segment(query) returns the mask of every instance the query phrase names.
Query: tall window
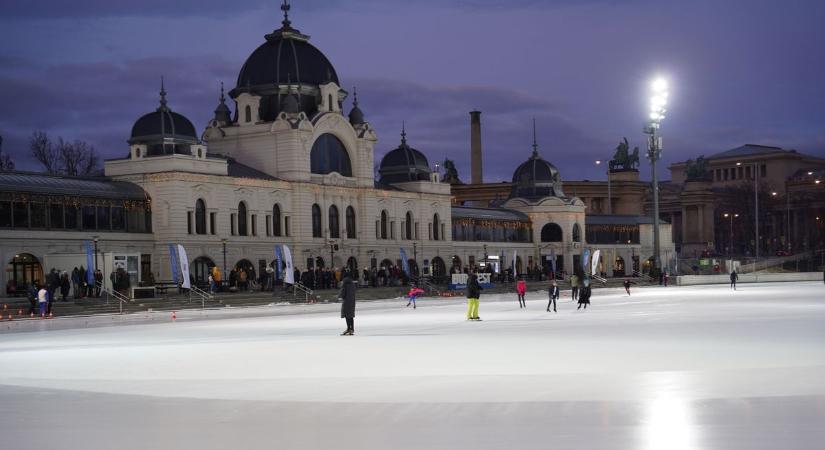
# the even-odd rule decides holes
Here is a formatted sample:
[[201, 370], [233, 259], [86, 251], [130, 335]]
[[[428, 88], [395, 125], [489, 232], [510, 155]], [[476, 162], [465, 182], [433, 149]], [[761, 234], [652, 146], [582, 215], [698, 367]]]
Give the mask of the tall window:
[[238, 229], [238, 235], [243, 236], [247, 236], [248, 232], [247, 225], [247, 208], [244, 202], [240, 202], [238, 206], [238, 213], [237, 217]]
[[312, 227], [313, 237], [317, 238], [322, 237], [321, 212], [320, 207], [316, 204], [312, 204]]
[[356, 239], [356, 229], [355, 212], [353, 206], [348, 206], [346, 210], [346, 234], [348, 239]]
[[205, 202], [201, 199], [196, 200], [195, 215], [195, 230], [196, 234], [206, 234], [206, 211]]
[[339, 214], [338, 209], [335, 205], [331, 205], [329, 209], [329, 222], [330, 238], [340, 238]]
[[251, 122], [251, 108], [248, 104], [245, 108], [245, 122], [247, 122], [247, 123]]
[[412, 240], [413, 234], [412, 232], [413, 228], [413, 220], [411, 212], [408, 211], [406, 214], [404, 237], [404, 238], [408, 240]]
[[432, 237], [433, 235], [433, 240], [439, 240], [440, 236], [440, 225], [439, 218], [438, 214], [434, 214], [433, 221], [433, 230]]
[[347, 177], [352, 177], [352, 170], [349, 155], [343, 143], [336, 136], [326, 133], [319, 136], [313, 144], [310, 155], [311, 169], [311, 173], [318, 174], [327, 174], [335, 172]]
[[572, 235], [573, 241], [574, 242], [581, 242], [581, 231], [580, 227], [578, 223], [574, 224]]
[[279, 205], [275, 204], [273, 207], [273, 213], [272, 217], [273, 225], [273, 236], [281, 236], [281, 211]]
[[382, 210], [381, 214], [380, 223], [380, 238], [383, 239], [387, 239], [388, 233], [387, 234], [388, 224], [388, 216], [386, 211]]

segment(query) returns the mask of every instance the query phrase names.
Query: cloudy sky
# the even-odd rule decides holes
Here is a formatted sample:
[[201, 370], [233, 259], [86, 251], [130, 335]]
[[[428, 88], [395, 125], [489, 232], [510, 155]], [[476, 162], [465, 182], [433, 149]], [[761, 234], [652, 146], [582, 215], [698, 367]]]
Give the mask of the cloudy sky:
[[[647, 114], [648, 83], [657, 73], [667, 77], [672, 84], [671, 103], [663, 128], [665, 164], [704, 154], [708, 155], [747, 143], [775, 145], [825, 157], [825, 3], [820, 0], [657, 0], [524, 0], [496, 1], [294, 0], [290, 19], [334, 64], [345, 90], [357, 85], [361, 107], [380, 135], [375, 160], [398, 144], [401, 121], [406, 120], [409, 143], [429, 156], [431, 163], [446, 157], [456, 161], [463, 179], [469, 178], [469, 110], [482, 110], [485, 181], [504, 181], [531, 150], [531, 119], [536, 118], [540, 153], [560, 168], [563, 179], [604, 179], [592, 161], [609, 157], [623, 135], [634, 145], [644, 147], [643, 123]], [[272, 0], [160, 0], [126, 1], [0, 0], [0, 134], [20, 169], [38, 169], [28, 155], [28, 138], [34, 130], [44, 130], [53, 136], [90, 141], [106, 158], [123, 156], [133, 121], [157, 106], [160, 75], [165, 75], [170, 106], [203, 129], [216, 105], [221, 80], [231, 88], [246, 57], [264, 41], [263, 35], [280, 26], [279, 2]]]

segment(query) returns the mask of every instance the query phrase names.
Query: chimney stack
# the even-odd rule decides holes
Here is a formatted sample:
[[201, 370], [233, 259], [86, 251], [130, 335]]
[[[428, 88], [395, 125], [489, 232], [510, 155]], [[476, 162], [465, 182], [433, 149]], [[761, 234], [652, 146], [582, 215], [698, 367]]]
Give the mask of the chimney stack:
[[471, 184], [478, 184], [483, 183], [483, 170], [482, 161], [481, 138], [480, 111], [470, 111], [471, 121]]

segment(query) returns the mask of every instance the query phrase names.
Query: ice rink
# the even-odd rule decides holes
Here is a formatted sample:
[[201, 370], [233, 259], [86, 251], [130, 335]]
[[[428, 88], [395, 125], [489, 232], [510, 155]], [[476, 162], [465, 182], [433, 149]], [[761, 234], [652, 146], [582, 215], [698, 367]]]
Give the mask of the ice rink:
[[337, 305], [277, 306], [242, 312], [212, 312], [206, 321], [199, 312], [181, 312], [173, 324], [165, 314], [151, 323], [73, 329], [88, 318], [37, 322], [48, 331], [0, 333], [0, 447], [9, 449], [452, 449], [825, 449], [825, 286], [821, 283], [742, 284], [735, 293], [725, 286], [635, 288], [631, 297], [617, 290], [595, 290], [589, 309], [577, 312], [566, 291], [555, 314], [546, 312], [546, 292], [528, 294], [528, 309], [519, 309], [515, 296], [481, 295], [480, 322], [466, 322], [464, 299], [424, 299], [415, 311], [400, 299], [358, 304], [354, 337], [338, 336], [345, 327]]

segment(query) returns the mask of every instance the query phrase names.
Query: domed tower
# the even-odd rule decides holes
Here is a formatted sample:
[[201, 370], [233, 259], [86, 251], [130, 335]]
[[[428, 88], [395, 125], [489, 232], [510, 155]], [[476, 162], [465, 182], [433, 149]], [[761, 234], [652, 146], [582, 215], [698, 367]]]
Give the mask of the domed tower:
[[[234, 122], [241, 124], [275, 121], [282, 110], [285, 96], [296, 95], [300, 111], [304, 112], [310, 118], [320, 112], [340, 112], [342, 102], [346, 96], [346, 92], [341, 90], [337, 74], [334, 67], [326, 56], [309, 42], [309, 37], [292, 27], [288, 15], [290, 5], [286, 2], [281, 7], [284, 13], [282, 27], [265, 36], [266, 41], [262, 44], [249, 56], [239, 72], [236, 87], [228, 93], [238, 103]], [[292, 85], [296, 89], [294, 93], [289, 92]]]
[[524, 198], [530, 200], [538, 200], [545, 197], [565, 197], [563, 192], [561, 179], [557, 168], [552, 164], [542, 158], [539, 154], [537, 148], [535, 129], [535, 120], [533, 126], [533, 150], [531, 156], [515, 170], [512, 179], [512, 187], [510, 198]]
[[406, 141], [406, 135], [405, 128], [402, 124], [401, 143], [396, 149], [389, 152], [382, 158], [379, 169], [379, 184], [389, 185], [408, 182], [419, 181], [430, 181], [432, 173], [425, 155], [419, 151], [409, 146]]
[[173, 111], [168, 107], [163, 79], [161, 79], [160, 104], [155, 111], [144, 115], [138, 119], [132, 127], [131, 136], [128, 142], [132, 150], [132, 157], [137, 158], [175, 154], [191, 155], [198, 151], [192, 147], [201, 148], [201, 156], [205, 158], [205, 151], [200, 144], [192, 122], [184, 116]]

